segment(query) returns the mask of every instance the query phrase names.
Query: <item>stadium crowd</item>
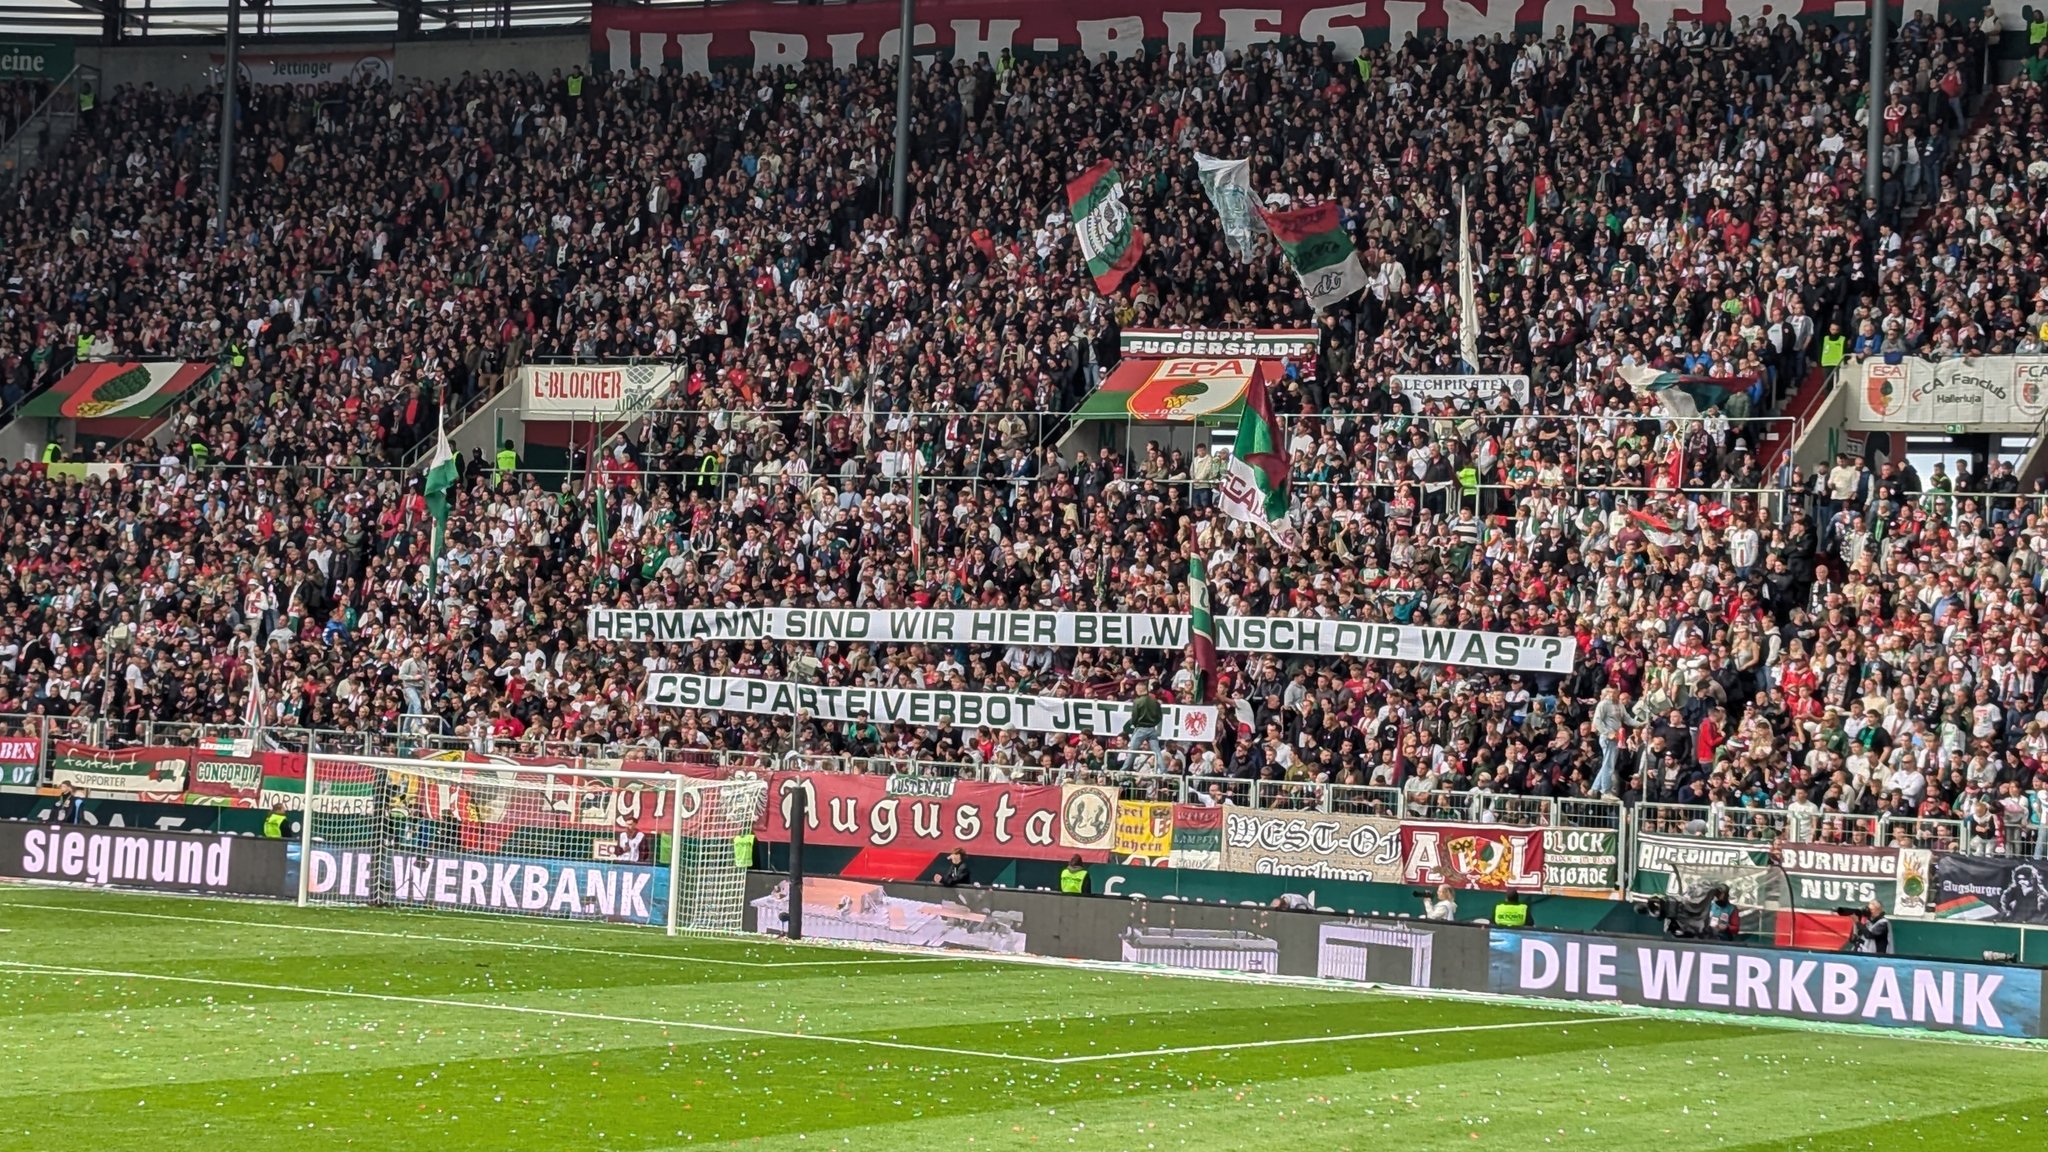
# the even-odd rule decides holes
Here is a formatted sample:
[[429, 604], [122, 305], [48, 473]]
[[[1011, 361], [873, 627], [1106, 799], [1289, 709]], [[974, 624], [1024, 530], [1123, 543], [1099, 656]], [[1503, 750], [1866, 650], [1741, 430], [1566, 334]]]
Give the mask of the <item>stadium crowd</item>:
[[[231, 369], [150, 436], [75, 452], [115, 473], [79, 482], [24, 463], [1, 479], [0, 713], [103, 716], [131, 739], [144, 721], [237, 721], [257, 634], [272, 729], [390, 730], [419, 723], [480, 748], [597, 747], [977, 761], [1004, 775], [1128, 768], [1116, 740], [655, 711], [637, 702], [651, 666], [842, 683], [1183, 698], [1193, 675], [1178, 653], [741, 644], [651, 651], [584, 639], [586, 605], [956, 605], [1185, 612], [1186, 555], [1207, 556], [1219, 612], [1333, 615], [1573, 637], [1579, 669], [1567, 678], [1358, 662], [1226, 657], [1219, 697], [1238, 720], [1213, 747], [1172, 746], [1144, 772], [1258, 779], [1405, 789], [1699, 803], [1730, 830], [1754, 818], [1828, 835], [1827, 812], [1976, 818], [2023, 840], [2048, 812], [2039, 583], [2048, 545], [2044, 498], [1974, 460], [1950, 476], [1846, 461], [1816, 478], [1770, 467], [1757, 424], [1819, 364], [1831, 331], [1873, 353], [1944, 355], [2025, 349], [2042, 338], [2043, 96], [2031, 71], [1989, 95], [1987, 130], [1964, 137], [1989, 46], [1983, 26], [1916, 16], [1896, 38], [1880, 199], [1862, 200], [1863, 48], [1854, 29], [1755, 23], [1376, 49], [1355, 67], [1309, 45], [1144, 60], [958, 62], [919, 81], [910, 228], [882, 218], [891, 76], [871, 66], [762, 75], [472, 76], [451, 84], [249, 92], [232, 230], [216, 244], [207, 181], [217, 102], [204, 93], [115, 90], [59, 159], [21, 184], [1, 259], [0, 378], [18, 400], [86, 356], [223, 358]], [[1138, 450], [1064, 458], [1046, 439], [1136, 326], [1314, 326], [1325, 338], [1314, 368], [1277, 383], [1305, 543], [1282, 553], [1214, 512], [1217, 457]], [[418, 461], [443, 408], [465, 412], [533, 357], [656, 358], [689, 369], [677, 397], [559, 477], [468, 460], [438, 581]], [[1233, 262], [1188, 162], [1190, 149], [1252, 157], [1266, 196], [1338, 198], [1372, 283], [1353, 303], [1317, 319], [1275, 254]], [[1116, 158], [1150, 247], [1126, 297], [1097, 296], [1071, 246], [1062, 187], [1078, 159]], [[1387, 384], [1391, 373], [1455, 370], [1456, 194], [1473, 205], [1484, 368], [1531, 375], [1528, 401], [1415, 400]], [[1619, 379], [1623, 366], [1715, 378], [1727, 401], [1686, 421]], [[921, 483], [922, 571], [909, 556], [912, 454]]]

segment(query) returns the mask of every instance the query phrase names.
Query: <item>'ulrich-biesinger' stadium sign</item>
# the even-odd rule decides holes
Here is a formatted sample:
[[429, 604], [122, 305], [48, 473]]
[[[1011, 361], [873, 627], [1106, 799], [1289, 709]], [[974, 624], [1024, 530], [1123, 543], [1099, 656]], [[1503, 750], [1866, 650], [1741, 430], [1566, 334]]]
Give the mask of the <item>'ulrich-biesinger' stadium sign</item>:
[[[1672, 18], [1711, 24], [1731, 24], [1735, 7], [1724, 3], [1687, 4], [1623, 0], [1577, 8], [1544, 0], [1432, 5], [1323, 4], [1293, 0], [1250, 8], [1128, 0], [1107, 4], [1051, 2], [1021, 5], [985, 0], [922, 0], [912, 34], [912, 52], [921, 57], [995, 65], [1005, 53], [1027, 57], [1077, 51], [1092, 61], [1106, 54], [1128, 58], [1154, 47], [1200, 51], [1213, 45], [1250, 54], [1266, 43], [1327, 42], [1339, 59], [1352, 59], [1368, 44], [1397, 44], [1418, 31], [1454, 42], [1525, 31], [1548, 33], [1582, 19], [1602, 25], [1663, 29]], [[896, 8], [878, 4], [802, 6], [756, 1], [676, 8], [600, 3], [591, 8], [593, 66], [609, 72], [677, 68], [686, 73], [709, 74], [715, 63], [741, 62], [752, 72], [825, 60], [842, 69], [864, 59], [895, 59], [901, 38]], [[1834, 0], [1801, 0], [1781, 10], [1795, 19], [1835, 20]]]
[[[851, 722], [864, 717], [881, 726], [900, 721], [919, 726], [942, 726], [971, 731], [983, 727], [1028, 731], [1116, 736], [1124, 733], [1132, 705], [1119, 701], [958, 691], [830, 686], [658, 671], [649, 675], [646, 702], [658, 706], [785, 716], [801, 712], [818, 721]], [[1217, 710], [1214, 706], [1164, 705], [1160, 738], [1171, 741], [1209, 742], [1216, 736]]]
[[[737, 641], [747, 639], [1180, 650], [1190, 643], [1189, 619], [1183, 615], [1006, 611], [759, 608], [728, 609], [590, 609], [587, 632], [592, 640], [647, 642]], [[1223, 651], [1338, 657], [1490, 668], [1495, 670], [1568, 674], [1573, 669], [1577, 647], [1570, 638], [1309, 618], [1219, 616], [1214, 621], [1216, 646]]]

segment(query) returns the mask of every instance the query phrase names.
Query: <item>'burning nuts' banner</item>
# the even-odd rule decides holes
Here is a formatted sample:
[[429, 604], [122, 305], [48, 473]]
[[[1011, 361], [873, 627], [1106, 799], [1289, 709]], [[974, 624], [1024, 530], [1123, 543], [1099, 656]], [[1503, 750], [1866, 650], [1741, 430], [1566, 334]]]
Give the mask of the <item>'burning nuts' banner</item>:
[[1402, 867], [1400, 824], [1394, 819], [1319, 812], [1260, 810], [1227, 805], [1223, 807], [1222, 870], [1333, 880], [1400, 882]]
[[[1063, 843], [1062, 811], [1067, 797], [1063, 787], [971, 783], [947, 778], [782, 772], [772, 774], [770, 795], [757, 832], [764, 841], [787, 842], [794, 795], [799, 790], [808, 792], [806, 843], [848, 848], [899, 848], [946, 852], [958, 846], [971, 854], [1064, 861], [1077, 850]], [[1079, 849], [1090, 863], [1108, 860], [1107, 843], [1113, 841], [1113, 821], [1104, 849]]]

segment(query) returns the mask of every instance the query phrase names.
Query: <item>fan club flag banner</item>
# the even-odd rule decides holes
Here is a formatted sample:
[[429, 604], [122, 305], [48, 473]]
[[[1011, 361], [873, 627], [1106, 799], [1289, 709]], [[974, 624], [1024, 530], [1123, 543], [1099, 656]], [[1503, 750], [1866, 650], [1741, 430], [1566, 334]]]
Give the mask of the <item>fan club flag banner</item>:
[[1290, 460], [1280, 442], [1283, 435], [1274, 414], [1264, 379], [1255, 375], [1246, 388], [1244, 406], [1232, 442], [1229, 459], [1217, 490], [1219, 506], [1229, 518], [1261, 527], [1281, 548], [1292, 548], [1298, 537], [1290, 517]]
[[1117, 804], [1113, 850], [1119, 862], [1142, 865], [1167, 866], [1170, 862], [1174, 842], [1176, 805], [1170, 802], [1124, 800]]
[[1221, 868], [1221, 840], [1223, 808], [1219, 806], [1176, 804], [1173, 809], [1174, 826], [1171, 852], [1168, 861], [1170, 867], [1178, 869], [1215, 870]]
[[1501, 396], [1510, 396], [1520, 403], [1527, 404], [1530, 396], [1529, 376], [1521, 374], [1397, 374], [1390, 377], [1390, 382], [1401, 387], [1403, 394], [1411, 398], [1411, 404], [1424, 401], [1469, 399], [1477, 402], [1488, 403]]
[[1227, 248], [1241, 261], [1248, 262], [1253, 255], [1255, 230], [1259, 221], [1253, 207], [1249, 159], [1232, 160], [1213, 157], [1197, 151], [1195, 155], [1201, 184], [1211, 204], [1218, 214]]
[[1450, 884], [1455, 887], [1500, 890], [1539, 891], [1545, 886], [1546, 829], [1505, 826], [1496, 824], [1409, 823], [1400, 825], [1401, 861], [1401, 882], [1416, 885]]
[[1888, 909], [1914, 915], [1925, 899], [1927, 869], [1924, 851], [1796, 843], [1777, 844], [1650, 834], [1641, 834], [1634, 841], [1635, 865], [1631, 890], [1642, 895], [1659, 895], [1676, 889], [1679, 877], [1686, 888], [1705, 882], [1726, 883], [1739, 904], [1770, 904], [1769, 894], [1782, 889], [1793, 910], [1820, 911], [1877, 900]]
[[516, 370], [522, 397], [522, 416], [529, 419], [622, 419], [632, 417], [667, 394], [686, 374], [676, 365], [641, 364], [616, 366], [596, 365], [525, 365]]
[[[780, 772], [771, 774], [769, 799], [756, 830], [761, 840], [788, 842], [796, 793], [806, 793], [805, 839], [807, 844], [862, 849], [912, 849], [938, 854], [961, 848], [973, 855], [1065, 861], [1078, 851], [1091, 862], [1106, 862], [1116, 832], [1116, 789], [978, 783], [935, 777], [892, 777], [822, 772]], [[1065, 821], [1070, 812], [1087, 827], [1068, 828]]]
[[[1165, 650], [1185, 650], [1192, 638], [1187, 615], [998, 611], [763, 608], [740, 609], [591, 609], [586, 622], [591, 640], [683, 643], [701, 641], [788, 640]], [[1575, 667], [1576, 645], [1572, 638], [1294, 617], [1215, 617], [1212, 624], [1219, 651], [1310, 656], [1332, 656], [1566, 675]]]
[[1402, 869], [1400, 825], [1396, 819], [1332, 813], [1266, 810], [1224, 805], [1222, 811], [1222, 869], [1226, 871], [1344, 881], [1401, 882]]
[[[656, 706], [786, 716], [801, 713], [820, 721], [851, 722], [864, 716], [883, 726], [899, 721], [918, 726], [939, 726], [971, 731], [983, 727], [1110, 737], [1122, 735], [1132, 709], [1129, 702], [941, 690], [840, 687], [678, 673], [656, 672], [649, 676], [645, 701]], [[1216, 736], [1217, 708], [1163, 704], [1162, 740], [1206, 743]]]
[[2048, 859], [2011, 858], [1944, 852], [1933, 855], [1931, 915], [1944, 919], [1991, 921], [2032, 925], [2048, 925]]
[[1275, 211], [1260, 209], [1262, 221], [1288, 258], [1312, 307], [1321, 312], [1362, 289], [1368, 281], [1347, 231], [1343, 227], [1336, 203], [1327, 201], [1314, 205]]
[[1319, 354], [1320, 334], [1312, 329], [1233, 330], [1180, 329], [1176, 330], [1130, 329], [1119, 334], [1119, 353], [1125, 357], [1150, 358], [1195, 357], [1218, 359], [1304, 360], [1312, 362]]
[[68, 784], [97, 793], [117, 793], [175, 802], [185, 790], [190, 752], [180, 749], [135, 749], [114, 751], [60, 740], [52, 747], [50, 765], [52, 786]]
[[1103, 161], [1068, 183], [1067, 194], [1078, 247], [1099, 292], [1106, 296], [1117, 294], [1136, 267], [1144, 252], [1144, 235], [1135, 226], [1120, 175], [1114, 166]]
[[107, 418], [144, 419], [156, 416], [186, 392], [218, 370], [214, 364], [170, 361], [154, 362], [121, 362], [92, 362], [75, 367], [21, 409], [24, 416], [87, 421]]
[[2042, 973], [2037, 969], [1911, 960], [1889, 956], [1821, 954], [1688, 941], [1628, 939], [1495, 930], [1490, 935], [1490, 989], [1494, 993], [1765, 1016], [2022, 1038], [2042, 1036]]
[[[1614, 0], [1593, 10], [1557, 7], [1538, 0], [1437, 6], [1331, 4], [1284, 0], [1253, 8], [1140, 0], [1084, 4], [1057, 1], [1028, 5], [982, 0], [922, 0], [916, 11], [912, 50], [918, 57], [941, 61], [998, 61], [1005, 52], [1025, 58], [1077, 51], [1090, 61], [1105, 55], [1131, 57], [1150, 49], [1183, 50], [1195, 56], [1211, 47], [1251, 54], [1269, 43], [1329, 43], [1339, 59], [1351, 60], [1369, 43], [1399, 45], [1409, 34], [1430, 33], [1441, 41], [1465, 41], [1532, 30], [1547, 36], [1559, 25], [1572, 26], [1581, 10], [1598, 28], [1647, 26], [1661, 32], [1676, 10], [1673, 5]], [[593, 67], [606, 72], [677, 69], [702, 76], [731, 63], [753, 72], [821, 61], [843, 69], [865, 59], [894, 59], [899, 51], [898, 11], [886, 5], [797, 6], [750, 1], [676, 9], [600, 2], [590, 11]], [[1835, 21], [1834, 0], [1798, 0], [1785, 9], [1795, 20]], [[1735, 15], [1731, 5], [1714, 3], [1686, 9], [1685, 18], [1725, 25]]]
[[1906, 358], [1895, 364], [1879, 360], [1865, 360], [1844, 365], [1844, 379], [1861, 381], [1853, 390], [1857, 422], [1865, 427], [1940, 429], [1955, 423], [1991, 431], [2032, 431], [2048, 412], [2048, 358], [1991, 356], [1937, 361]]
[[35, 738], [8, 737], [0, 739], [0, 788], [34, 790], [40, 782], [40, 763], [41, 741]]

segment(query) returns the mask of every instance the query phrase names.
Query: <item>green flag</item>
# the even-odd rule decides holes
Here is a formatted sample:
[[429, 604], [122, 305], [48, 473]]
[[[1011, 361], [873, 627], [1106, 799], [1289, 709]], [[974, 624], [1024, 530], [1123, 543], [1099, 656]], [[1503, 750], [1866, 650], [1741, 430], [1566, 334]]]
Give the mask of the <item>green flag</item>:
[[1115, 295], [1136, 268], [1144, 250], [1145, 236], [1134, 226], [1119, 173], [1113, 165], [1104, 160], [1068, 183], [1067, 192], [1077, 245], [1101, 295]]
[[1205, 562], [1198, 556], [1191, 556], [1189, 564], [1189, 595], [1191, 647], [1197, 673], [1196, 687], [1187, 704], [1202, 704], [1207, 702], [1216, 685], [1217, 677], [1217, 658], [1214, 637], [1211, 600]]
[[1290, 518], [1289, 479], [1292, 465], [1279, 439], [1281, 432], [1273, 412], [1262, 372], [1253, 376], [1245, 394], [1244, 405], [1225, 475], [1219, 487], [1219, 504], [1228, 517], [1260, 525], [1282, 547], [1293, 548], [1296, 538]]
[[437, 581], [439, 565], [445, 549], [446, 528], [450, 512], [450, 493], [458, 484], [459, 472], [450, 441], [445, 433], [445, 417], [438, 428], [437, 443], [426, 472], [423, 488], [425, 500], [433, 520], [431, 556], [427, 587], [431, 595]]
[[1289, 260], [1312, 307], [1321, 312], [1367, 286], [1367, 278], [1334, 201], [1273, 211], [1259, 208], [1260, 217]]

